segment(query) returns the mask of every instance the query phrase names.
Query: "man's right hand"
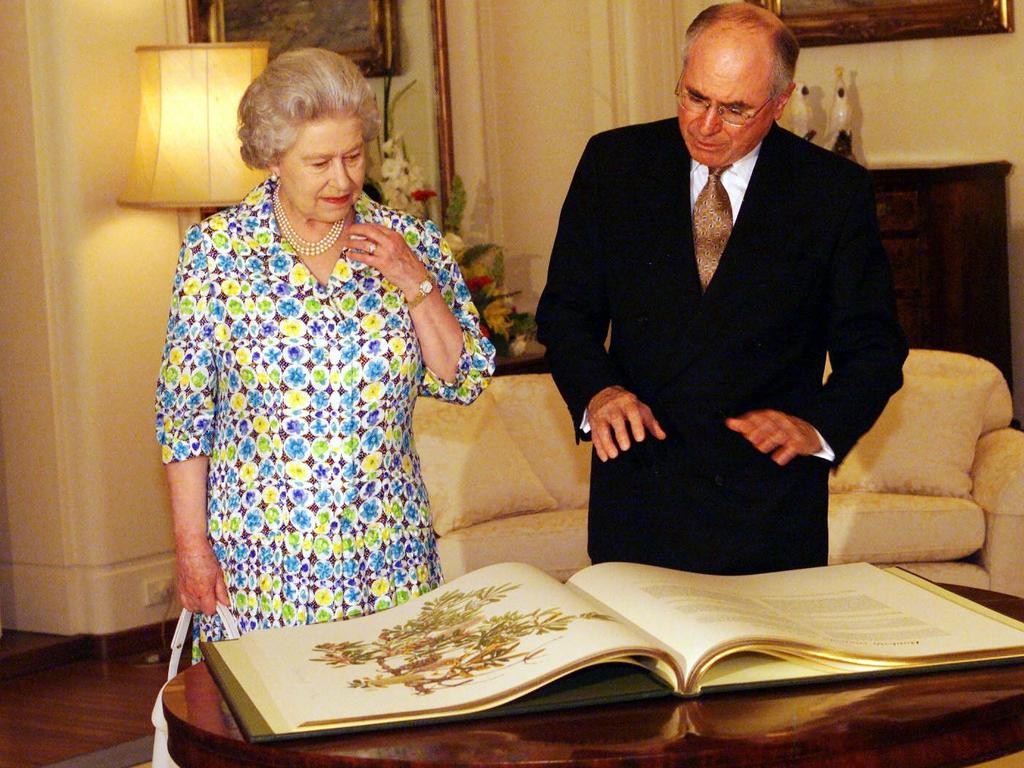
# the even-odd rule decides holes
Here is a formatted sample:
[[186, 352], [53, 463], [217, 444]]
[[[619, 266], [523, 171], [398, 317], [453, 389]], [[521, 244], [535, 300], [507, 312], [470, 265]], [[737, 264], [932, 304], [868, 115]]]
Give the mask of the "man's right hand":
[[620, 386], [612, 386], [599, 391], [589, 402], [587, 411], [593, 445], [601, 462], [618, 457], [620, 451], [628, 451], [633, 441], [642, 442], [648, 432], [659, 440], [664, 440], [666, 435], [649, 407], [638, 399], [634, 394]]

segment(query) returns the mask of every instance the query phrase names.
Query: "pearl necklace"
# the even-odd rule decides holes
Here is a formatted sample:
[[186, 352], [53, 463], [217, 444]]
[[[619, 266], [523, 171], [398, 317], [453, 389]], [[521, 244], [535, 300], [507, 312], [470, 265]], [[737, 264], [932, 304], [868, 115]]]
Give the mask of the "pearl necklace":
[[273, 209], [281, 234], [292, 246], [298, 255], [305, 257], [315, 257], [327, 251], [334, 246], [341, 235], [344, 228], [344, 219], [335, 222], [325, 236], [316, 242], [311, 242], [303, 239], [295, 231], [287, 217], [277, 189], [273, 197]]

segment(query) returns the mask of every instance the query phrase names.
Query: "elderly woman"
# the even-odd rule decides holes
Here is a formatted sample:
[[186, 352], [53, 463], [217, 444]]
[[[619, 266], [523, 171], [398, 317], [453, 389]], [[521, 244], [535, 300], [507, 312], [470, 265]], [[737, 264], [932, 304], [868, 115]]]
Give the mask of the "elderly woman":
[[217, 601], [231, 606], [242, 630], [343, 619], [384, 609], [435, 588], [441, 579], [428, 502], [410, 432], [414, 400], [418, 394], [469, 404], [483, 390], [493, 369], [494, 348], [481, 335], [477, 314], [448, 246], [434, 225], [372, 202], [363, 192], [367, 145], [377, 134], [379, 118], [372, 90], [351, 61], [333, 52], [308, 48], [281, 55], [251, 84], [238, 107], [243, 160], [252, 167], [269, 169], [272, 175], [238, 204], [189, 229], [180, 253], [157, 397], [157, 431], [170, 488], [177, 550], [178, 588], [183, 606], [203, 613], [198, 636], [218, 640]]

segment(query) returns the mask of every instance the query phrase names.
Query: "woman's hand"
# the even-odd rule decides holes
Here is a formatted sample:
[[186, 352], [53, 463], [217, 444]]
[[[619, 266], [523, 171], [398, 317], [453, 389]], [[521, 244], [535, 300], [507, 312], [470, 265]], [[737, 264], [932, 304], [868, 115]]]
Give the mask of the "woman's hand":
[[206, 541], [195, 546], [183, 548], [179, 545], [177, 553], [177, 577], [179, 596], [183, 607], [191, 611], [211, 615], [216, 614], [216, 603], [230, 605], [223, 572], [210, 546]]
[[348, 257], [377, 269], [384, 277], [400, 289], [408, 299], [415, 295], [421, 283], [428, 278], [429, 274], [426, 268], [411, 250], [400, 233], [380, 225], [369, 223], [356, 223], [347, 228], [342, 238], [343, 246]]
[[[359, 223], [349, 227], [341, 239], [349, 257], [366, 264], [378, 270], [383, 276], [403, 292], [408, 302], [417, 295], [421, 284], [431, 276], [426, 268], [408, 246], [401, 234], [391, 229], [377, 224]], [[409, 310], [420, 346], [424, 364], [438, 377], [449, 382], [455, 379], [458, 362], [464, 348], [461, 326], [442, 296], [441, 291], [436, 288]]]

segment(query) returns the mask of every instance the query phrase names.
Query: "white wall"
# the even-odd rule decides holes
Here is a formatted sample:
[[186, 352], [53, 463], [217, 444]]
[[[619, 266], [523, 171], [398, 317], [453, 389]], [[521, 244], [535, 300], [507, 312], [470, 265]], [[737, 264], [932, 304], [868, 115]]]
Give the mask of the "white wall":
[[[523, 290], [519, 303], [533, 309], [541, 292], [560, 205], [587, 137], [612, 126], [672, 116], [675, 108], [672, 92], [679, 68], [678, 51], [687, 23], [709, 3], [698, 0], [632, 0], [628, 4], [611, 0], [449, 0], [449, 36], [457, 172], [471, 182], [471, 220], [480, 235], [499, 240], [507, 249], [510, 288]], [[1010, 282], [1016, 392], [1024, 392], [1024, 180], [1020, 166], [1024, 166], [1024, 89], [1013, 87], [1013, 75], [1024, 70], [1024, 39], [1020, 33], [812, 48], [802, 52], [797, 75], [814, 88], [821, 132], [836, 65], [844, 66], [853, 104], [856, 155], [869, 166], [911, 165], [1006, 160], [1016, 166], [1008, 181]], [[1017, 416], [1024, 416], [1023, 400], [1017, 399]]]

